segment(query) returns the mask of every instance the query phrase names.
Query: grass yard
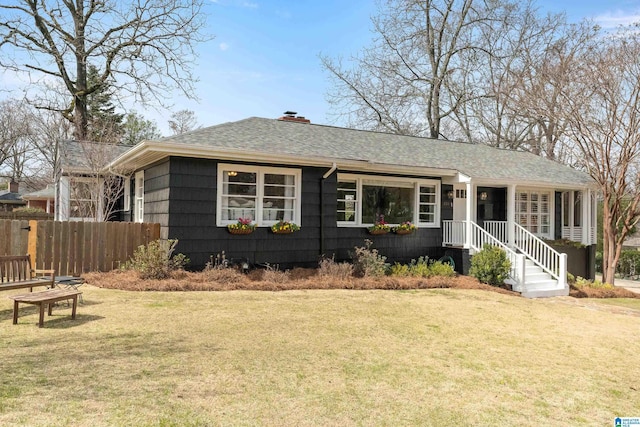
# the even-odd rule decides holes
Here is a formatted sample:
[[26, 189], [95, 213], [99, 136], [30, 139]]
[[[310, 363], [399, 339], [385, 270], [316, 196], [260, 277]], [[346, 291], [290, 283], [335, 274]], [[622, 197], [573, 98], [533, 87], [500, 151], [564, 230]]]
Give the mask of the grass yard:
[[18, 325], [11, 325], [12, 305], [7, 292], [0, 293], [0, 425], [5, 426], [246, 426], [493, 425], [612, 425], [615, 416], [640, 416], [640, 318], [637, 304], [615, 312], [616, 307], [591, 300], [587, 306], [572, 298], [533, 300], [481, 290], [438, 289], [402, 291], [378, 290], [300, 290], [280, 292], [241, 291], [221, 292], [133, 292], [84, 286], [84, 304], [79, 304], [77, 320], [72, 321], [66, 305], [56, 307], [42, 329], [37, 327], [36, 307], [22, 306]]

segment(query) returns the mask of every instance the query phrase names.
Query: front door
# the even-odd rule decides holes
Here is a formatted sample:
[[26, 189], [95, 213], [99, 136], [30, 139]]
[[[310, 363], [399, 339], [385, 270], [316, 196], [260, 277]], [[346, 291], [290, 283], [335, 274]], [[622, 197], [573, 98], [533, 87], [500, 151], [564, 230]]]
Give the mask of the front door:
[[467, 218], [466, 212], [467, 210], [467, 193], [466, 184], [457, 184], [453, 186], [453, 191], [454, 195], [453, 200], [453, 221], [465, 221]]

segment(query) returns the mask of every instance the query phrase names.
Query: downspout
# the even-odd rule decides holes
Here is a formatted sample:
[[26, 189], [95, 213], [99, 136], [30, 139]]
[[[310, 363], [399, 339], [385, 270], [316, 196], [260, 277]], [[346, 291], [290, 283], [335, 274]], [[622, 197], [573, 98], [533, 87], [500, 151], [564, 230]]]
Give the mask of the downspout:
[[325, 249], [325, 244], [324, 215], [324, 208], [325, 180], [335, 172], [337, 168], [337, 165], [334, 161], [331, 167], [322, 177], [321, 183], [320, 198], [320, 256], [324, 255]]

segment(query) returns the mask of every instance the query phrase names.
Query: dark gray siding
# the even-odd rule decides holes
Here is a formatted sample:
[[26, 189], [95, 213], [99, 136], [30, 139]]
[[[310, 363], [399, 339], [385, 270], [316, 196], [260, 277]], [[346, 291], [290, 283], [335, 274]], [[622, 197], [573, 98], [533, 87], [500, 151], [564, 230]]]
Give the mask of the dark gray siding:
[[[161, 229], [161, 238], [165, 239], [171, 237], [169, 234], [169, 204], [170, 190], [169, 186], [170, 178], [170, 161], [166, 161], [152, 166], [145, 170], [144, 177], [144, 222], [160, 223]], [[132, 209], [134, 205], [134, 200], [132, 197]]]
[[[337, 176], [335, 172], [324, 181], [321, 176], [329, 169], [302, 167], [301, 231], [287, 235], [275, 235], [267, 228], [261, 227], [249, 235], [230, 235], [224, 227], [216, 227], [217, 162], [213, 160], [173, 157], [145, 172], [145, 220], [153, 220], [167, 226], [169, 238], [180, 240], [176, 251], [184, 253], [191, 259], [191, 268], [202, 268], [213, 256], [224, 251], [228, 259], [239, 260], [246, 259], [254, 265], [272, 264], [285, 268], [296, 266], [316, 267], [321, 254], [335, 256], [337, 260], [347, 260], [354, 246], [363, 246], [365, 239], [372, 239], [374, 246], [391, 261], [405, 261], [425, 255], [435, 258], [440, 257], [443, 252], [441, 245], [442, 236], [440, 228], [422, 229], [411, 235], [400, 236], [393, 234], [382, 236], [370, 236], [364, 227], [352, 228], [336, 228], [337, 192]], [[263, 165], [281, 167], [283, 165]]]

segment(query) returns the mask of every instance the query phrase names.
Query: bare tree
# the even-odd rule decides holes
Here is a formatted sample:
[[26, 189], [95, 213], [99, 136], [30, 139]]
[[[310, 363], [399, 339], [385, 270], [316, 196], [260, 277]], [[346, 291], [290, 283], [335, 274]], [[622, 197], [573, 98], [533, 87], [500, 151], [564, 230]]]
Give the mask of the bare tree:
[[[111, 0], [78, 0], [74, 2], [65, 0], [15, 0], [0, 4], [3, 15], [0, 21], [0, 67], [28, 74], [31, 80], [46, 84], [53, 80], [63, 83], [66, 95], [66, 105], [53, 104], [39, 96], [31, 99], [40, 108], [57, 111], [74, 123], [74, 137], [83, 141], [87, 136], [87, 97], [109, 83], [119, 94], [130, 93], [143, 102], [152, 97], [162, 105], [169, 91], [177, 88], [189, 97], [194, 97], [192, 71], [195, 44], [206, 39], [202, 34], [205, 19], [201, 12], [202, 0], [134, 0], [130, 2]], [[96, 78], [90, 83], [87, 78], [90, 65], [96, 68]]]
[[125, 188], [125, 182], [131, 178], [131, 170], [121, 170], [107, 169], [107, 164], [129, 147], [111, 143], [82, 141], [68, 141], [63, 143], [61, 155], [68, 162], [74, 163], [79, 172], [67, 174], [67, 179], [69, 202], [69, 212], [64, 212], [65, 206], [59, 206], [64, 216], [87, 219], [97, 221], [109, 221], [120, 208], [120, 204]]
[[[382, 130], [403, 134], [421, 135], [440, 138], [445, 127], [450, 133], [455, 133], [453, 124], [460, 123], [460, 116], [454, 117], [469, 101], [486, 95], [477, 84], [479, 74], [475, 71], [483, 68], [496, 53], [492, 51], [498, 40], [511, 30], [510, 25], [531, 6], [527, 3], [523, 5], [524, 11], [516, 4], [508, 1], [452, 0], [390, 0], [385, 2], [379, 16], [372, 19], [376, 37], [372, 45], [345, 66], [340, 59], [321, 57], [322, 63], [334, 82], [334, 88], [329, 94], [329, 100], [337, 109], [338, 113], [344, 113], [352, 126]], [[475, 123], [461, 126], [466, 133]], [[474, 64], [474, 69], [469, 69], [469, 64]]]
[[14, 179], [21, 178], [23, 167], [22, 159], [27, 156], [27, 152], [30, 148], [27, 142], [33, 131], [31, 124], [31, 116], [30, 112], [21, 101], [11, 99], [0, 102], [0, 171]]
[[640, 217], [640, 64], [637, 60], [640, 56], [640, 35], [634, 31], [602, 37], [584, 56], [581, 69], [574, 69], [573, 77], [583, 96], [576, 97], [573, 90], [562, 99], [570, 108], [568, 120], [571, 139], [575, 146], [575, 158], [598, 184], [603, 201], [603, 278], [608, 283], [614, 283], [616, 269], [625, 239], [632, 232]]
[[173, 113], [169, 121], [169, 125], [174, 135], [179, 135], [190, 131], [195, 129], [199, 127], [195, 113], [191, 110], [185, 109]]

